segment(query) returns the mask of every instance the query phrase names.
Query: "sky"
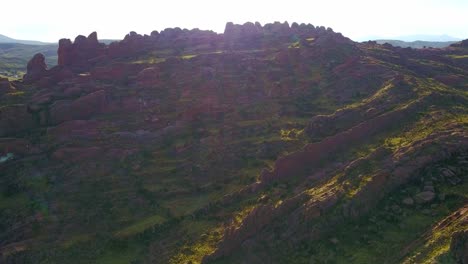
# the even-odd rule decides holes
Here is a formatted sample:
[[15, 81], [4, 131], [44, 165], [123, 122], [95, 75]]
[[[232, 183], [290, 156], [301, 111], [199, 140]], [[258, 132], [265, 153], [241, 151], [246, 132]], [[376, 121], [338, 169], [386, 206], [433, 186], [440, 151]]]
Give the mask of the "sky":
[[56, 42], [62, 38], [74, 39], [78, 34], [85, 35], [97, 30], [99, 39], [122, 39], [128, 32], [133, 31], [142, 34], [148, 34], [154, 30], [160, 31], [168, 27], [195, 28], [210, 30], [223, 33], [226, 22], [242, 23], [258, 21], [263, 24], [277, 21], [284, 22], [310, 23], [316, 26], [330, 27], [353, 40], [363, 40], [367, 38], [388, 38], [415, 34], [438, 35], [444, 34], [463, 39], [468, 38], [468, 0], [388, 0], [384, 1], [374, 0], [268, 0], [232, 0], [228, 1], [216, 0], [85, 0], [66, 1], [62, 0], [8, 0], [1, 3], [3, 12], [0, 18], [0, 34], [17, 39], [37, 40], [49, 42]]

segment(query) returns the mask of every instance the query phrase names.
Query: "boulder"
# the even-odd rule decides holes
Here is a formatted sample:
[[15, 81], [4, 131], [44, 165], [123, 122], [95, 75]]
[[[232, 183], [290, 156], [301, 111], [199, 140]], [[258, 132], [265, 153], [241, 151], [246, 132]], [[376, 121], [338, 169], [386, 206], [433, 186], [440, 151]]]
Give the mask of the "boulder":
[[50, 108], [50, 124], [58, 124], [66, 121], [75, 120], [85, 120], [91, 118], [95, 114], [99, 113], [106, 107], [107, 103], [106, 98], [106, 94], [104, 90], [100, 90], [81, 97], [74, 101], [66, 100], [61, 100], [54, 102]]
[[434, 187], [430, 185], [426, 185], [425, 187], [424, 185], [423, 191], [435, 192], [435, 191]]
[[414, 205], [414, 200], [410, 197], [406, 197], [408, 198], [403, 199], [402, 203], [407, 206], [411, 206]]
[[436, 196], [434, 192], [430, 191], [424, 191], [419, 193], [414, 196], [414, 200], [419, 204], [424, 204], [432, 202], [435, 198]]
[[27, 67], [27, 73], [24, 75], [23, 80], [26, 83], [32, 83], [37, 81], [46, 76], [47, 72], [47, 66], [45, 62], [45, 58], [43, 54], [42, 53], [38, 53], [33, 56], [33, 58], [28, 62]]

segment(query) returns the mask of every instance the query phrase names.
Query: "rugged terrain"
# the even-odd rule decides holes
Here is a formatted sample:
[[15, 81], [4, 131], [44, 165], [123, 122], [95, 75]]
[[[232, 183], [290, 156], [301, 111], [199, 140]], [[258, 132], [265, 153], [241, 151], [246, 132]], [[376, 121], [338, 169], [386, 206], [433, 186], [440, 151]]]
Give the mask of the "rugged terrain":
[[467, 263], [468, 209], [468, 40], [443, 49], [414, 49], [380, 45], [375, 42], [356, 43], [329, 28], [284, 23], [236, 25], [228, 22], [224, 34], [198, 30], [167, 29], [144, 36], [131, 31], [122, 41], [107, 45], [98, 42], [97, 33], [59, 41], [57, 66], [48, 70], [43, 54], [36, 54], [27, 65], [27, 72], [21, 81], [0, 80], [0, 252], [3, 263], [434, 263]]

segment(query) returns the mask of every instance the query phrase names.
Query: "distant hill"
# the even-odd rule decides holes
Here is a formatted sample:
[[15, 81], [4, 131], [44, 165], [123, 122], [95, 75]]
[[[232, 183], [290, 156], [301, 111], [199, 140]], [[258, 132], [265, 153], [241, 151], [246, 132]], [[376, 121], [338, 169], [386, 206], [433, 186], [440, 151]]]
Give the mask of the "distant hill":
[[460, 40], [462, 39], [446, 35], [432, 35], [417, 34], [413, 35], [410, 35], [400, 36], [392, 38], [390, 39], [395, 39], [407, 42], [419, 41], [438, 42], [461, 41]]
[[8, 37], [4, 35], [0, 34], [0, 43], [14, 43], [32, 45], [49, 45], [53, 43], [39, 42], [41, 41], [27, 40], [19, 40]]
[[119, 41], [121, 40], [113, 39], [99, 39], [99, 41], [100, 43], [109, 44], [113, 42]]
[[436, 48], [442, 48], [447, 47], [452, 44], [457, 42], [455, 41], [446, 41], [442, 42], [432, 41], [415, 41], [409, 42], [405, 41], [397, 40], [379, 39], [381, 40], [374, 40], [379, 44], [383, 44], [388, 43], [394, 46], [402, 47], [406, 48], [407, 47], [415, 48], [418, 49], [427, 47]]

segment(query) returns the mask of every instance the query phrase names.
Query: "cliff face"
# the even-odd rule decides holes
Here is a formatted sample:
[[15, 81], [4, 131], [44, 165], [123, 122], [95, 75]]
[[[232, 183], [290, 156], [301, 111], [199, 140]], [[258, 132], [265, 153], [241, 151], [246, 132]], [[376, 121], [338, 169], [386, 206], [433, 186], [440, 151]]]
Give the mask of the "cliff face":
[[[452, 249], [457, 259], [462, 259], [463, 236], [455, 234], [467, 225], [458, 217], [451, 217], [457, 210], [464, 216], [467, 197], [467, 126], [468, 51], [463, 42], [444, 49], [412, 50], [370, 43], [356, 43], [328, 28], [276, 22], [262, 26], [258, 23], [228, 24], [223, 34], [206, 31], [175, 28], [144, 35], [131, 32], [122, 40], [108, 45], [99, 43], [96, 33], [59, 42], [57, 66], [47, 70], [42, 54], [35, 55], [28, 64], [23, 81], [0, 80], [0, 251], [4, 263], [62, 262], [67, 263], [114, 262], [117, 258], [141, 263], [300, 263], [328, 261], [362, 263], [376, 263], [449, 258], [450, 237], [454, 236]], [[438, 246], [423, 247], [430, 229], [446, 251], [437, 251]]]

